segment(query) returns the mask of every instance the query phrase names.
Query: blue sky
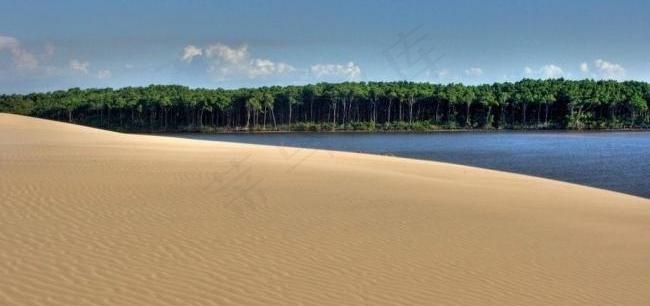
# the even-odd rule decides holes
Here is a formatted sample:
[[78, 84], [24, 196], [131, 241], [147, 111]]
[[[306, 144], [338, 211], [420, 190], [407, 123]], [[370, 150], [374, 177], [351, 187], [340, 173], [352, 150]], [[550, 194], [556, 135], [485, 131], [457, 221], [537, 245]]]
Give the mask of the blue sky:
[[553, 0], [507, 1], [289, 1], [75, 1], [3, 0], [0, 4], [0, 93], [41, 91], [78, 87], [116, 87], [155, 84], [180, 84], [192, 87], [225, 88], [281, 84], [300, 84], [324, 81], [414, 80], [441, 83], [462, 82], [471, 84], [500, 81], [514, 81], [524, 78], [584, 78], [650, 81], [650, 1]]

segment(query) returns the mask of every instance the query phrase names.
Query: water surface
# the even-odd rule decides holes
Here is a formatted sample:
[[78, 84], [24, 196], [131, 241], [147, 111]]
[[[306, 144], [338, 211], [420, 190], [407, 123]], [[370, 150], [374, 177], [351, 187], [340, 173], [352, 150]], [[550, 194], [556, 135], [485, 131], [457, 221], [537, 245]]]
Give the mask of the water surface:
[[324, 149], [382, 154], [454, 163], [532, 175], [603, 188], [650, 198], [650, 132], [439, 132], [418, 134], [410, 133], [369, 134], [365, 133], [288, 133], [266, 134], [183, 134], [178, 136], [197, 139]]

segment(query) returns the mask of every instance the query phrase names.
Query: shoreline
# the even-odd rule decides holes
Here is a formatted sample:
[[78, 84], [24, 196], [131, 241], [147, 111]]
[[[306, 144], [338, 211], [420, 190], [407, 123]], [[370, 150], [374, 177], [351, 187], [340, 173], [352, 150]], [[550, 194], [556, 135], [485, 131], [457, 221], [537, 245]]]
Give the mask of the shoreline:
[[217, 135], [226, 134], [232, 134], [236, 135], [245, 134], [340, 134], [426, 134], [449, 133], [606, 133], [635, 132], [650, 132], [650, 129], [636, 128], [634, 129], [438, 129], [418, 131], [416, 130], [375, 130], [371, 131], [363, 130], [347, 130], [325, 131], [309, 131], [281, 130], [273, 131], [269, 130], [263, 131], [241, 131], [237, 130], [214, 132], [190, 131], [146, 132], [141, 131], [131, 132], [121, 132], [126, 134], [147, 135], [159, 135], [192, 134], [204, 134], [208, 135], [213, 134]]
[[[396, 130], [386, 129], [364, 130], [345, 129], [309, 131], [310, 130], [291, 130], [287, 129], [273, 130], [247, 130], [243, 129], [211, 130], [188, 130], [184, 129], [174, 130], [167, 130], [145, 131], [136, 130], [132, 131], [113, 129], [108, 129], [87, 125], [77, 124], [79, 125], [129, 134], [156, 135], [191, 134], [289, 134], [335, 134], [339, 133], [346, 134], [422, 134], [449, 133], [528, 133], [554, 133], [596, 133], [637, 132], [650, 132], [650, 128], [583, 129], [542, 128], [523, 128], [519, 129], [505, 128], [498, 129], [490, 128], [478, 128], [474, 129], [460, 128], [416, 130], [414, 129]], [[62, 121], [52, 120], [57, 122], [68, 123]]]

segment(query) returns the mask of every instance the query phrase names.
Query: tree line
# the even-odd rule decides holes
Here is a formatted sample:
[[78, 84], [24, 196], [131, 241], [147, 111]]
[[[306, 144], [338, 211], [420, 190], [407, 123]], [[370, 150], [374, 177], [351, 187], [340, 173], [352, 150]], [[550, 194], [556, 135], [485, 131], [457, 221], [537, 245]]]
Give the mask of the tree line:
[[323, 131], [342, 130], [408, 130], [467, 129], [599, 129], [650, 128], [650, 84], [636, 81], [619, 82], [610, 80], [537, 80], [525, 79], [514, 83], [500, 83], [470, 86], [455, 83], [447, 85], [409, 82], [365, 82], [323, 83], [298, 86], [279, 86], [233, 89], [193, 89], [177, 85], [152, 85], [145, 87], [82, 89], [76, 88], [43, 93], [0, 95], [0, 111], [22, 114], [122, 131], [146, 132], [197, 131], [262, 131], [285, 130]]

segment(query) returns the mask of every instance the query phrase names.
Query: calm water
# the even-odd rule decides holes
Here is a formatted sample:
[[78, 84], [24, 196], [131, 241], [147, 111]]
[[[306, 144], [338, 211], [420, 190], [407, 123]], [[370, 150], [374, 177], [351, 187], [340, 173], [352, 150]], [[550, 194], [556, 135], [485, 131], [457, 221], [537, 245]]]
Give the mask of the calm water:
[[179, 136], [199, 139], [312, 148], [395, 155], [405, 157], [448, 162], [533, 175], [613, 190], [650, 198], [650, 132], [455, 132], [451, 133], [410, 134], [406, 133], [386, 134], [332, 133], [230, 134], [216, 135], [194, 134], [184, 134]]

